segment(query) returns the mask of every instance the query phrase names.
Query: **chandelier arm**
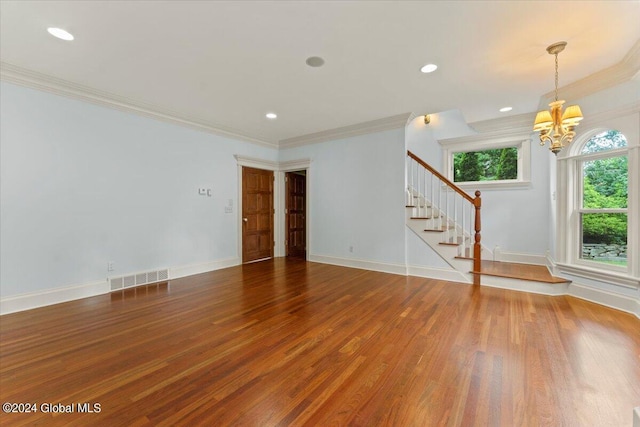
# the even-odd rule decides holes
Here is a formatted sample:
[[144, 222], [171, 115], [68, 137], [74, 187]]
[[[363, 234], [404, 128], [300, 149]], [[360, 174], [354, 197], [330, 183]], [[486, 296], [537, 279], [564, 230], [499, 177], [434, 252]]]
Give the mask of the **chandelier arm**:
[[552, 138], [549, 133], [545, 134], [540, 134], [540, 145], [543, 146], [544, 146], [546, 142], [552, 143]]
[[568, 144], [571, 143], [576, 133], [574, 132], [576, 131], [569, 130], [565, 133], [563, 134], [560, 140], [563, 146]]

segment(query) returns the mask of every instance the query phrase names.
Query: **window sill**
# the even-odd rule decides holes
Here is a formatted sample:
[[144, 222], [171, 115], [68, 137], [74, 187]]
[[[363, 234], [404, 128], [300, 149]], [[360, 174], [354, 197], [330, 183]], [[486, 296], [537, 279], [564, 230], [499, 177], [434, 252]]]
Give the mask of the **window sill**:
[[529, 188], [531, 185], [531, 181], [517, 181], [486, 181], [466, 182], [454, 183], [458, 186], [463, 189], [480, 190], [495, 190], [512, 189], [516, 189]]
[[608, 271], [579, 265], [561, 264], [559, 263], [555, 265], [560, 272], [603, 282], [631, 289], [638, 289], [640, 286], [640, 278], [633, 277], [629, 275], [612, 271]]

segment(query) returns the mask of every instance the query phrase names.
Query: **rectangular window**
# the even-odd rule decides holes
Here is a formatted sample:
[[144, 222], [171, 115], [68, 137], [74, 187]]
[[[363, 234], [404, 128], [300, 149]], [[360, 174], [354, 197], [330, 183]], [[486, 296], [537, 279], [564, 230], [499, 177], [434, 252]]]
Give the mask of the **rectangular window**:
[[530, 139], [525, 137], [512, 136], [486, 140], [486, 136], [478, 137], [474, 135], [449, 142], [442, 141], [443, 149], [443, 165], [447, 178], [463, 189], [475, 190], [504, 189], [528, 187], [530, 183]]
[[592, 160], [586, 160], [582, 162], [582, 207], [580, 211], [580, 221], [581, 249], [579, 255], [581, 259], [625, 267], [627, 266], [627, 233], [628, 181], [628, 159], [626, 155], [604, 157], [604, 153], [600, 158]]
[[506, 148], [489, 149], [480, 151], [458, 152], [453, 152], [454, 182], [500, 181], [511, 180], [518, 180], [518, 147], [504, 147]]

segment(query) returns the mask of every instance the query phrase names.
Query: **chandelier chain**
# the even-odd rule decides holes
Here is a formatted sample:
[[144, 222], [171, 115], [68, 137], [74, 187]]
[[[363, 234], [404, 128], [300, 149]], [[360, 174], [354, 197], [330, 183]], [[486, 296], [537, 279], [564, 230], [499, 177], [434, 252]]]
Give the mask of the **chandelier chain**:
[[558, 75], [558, 53], [556, 53], [555, 56], [555, 101], [558, 101], [558, 83], [559, 79]]

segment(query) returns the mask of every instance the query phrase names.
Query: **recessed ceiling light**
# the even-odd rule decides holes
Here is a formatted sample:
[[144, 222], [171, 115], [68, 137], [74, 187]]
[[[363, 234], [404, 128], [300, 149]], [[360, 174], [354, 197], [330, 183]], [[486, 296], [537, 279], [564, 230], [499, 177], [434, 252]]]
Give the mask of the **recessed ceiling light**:
[[427, 64], [420, 69], [421, 72], [426, 73], [430, 73], [434, 71], [438, 68], [437, 65], [433, 64]]
[[63, 40], [68, 41], [74, 40], [74, 36], [65, 30], [60, 28], [50, 27], [47, 30], [50, 34], [58, 38]]
[[512, 110], [512, 107], [504, 107], [499, 109], [500, 112], [508, 112]]
[[321, 67], [325, 62], [323, 58], [315, 56], [313, 56], [306, 59], [306, 64], [311, 67]]
[[266, 118], [273, 120], [277, 118], [277, 114], [275, 113], [270, 112], [265, 115]]

